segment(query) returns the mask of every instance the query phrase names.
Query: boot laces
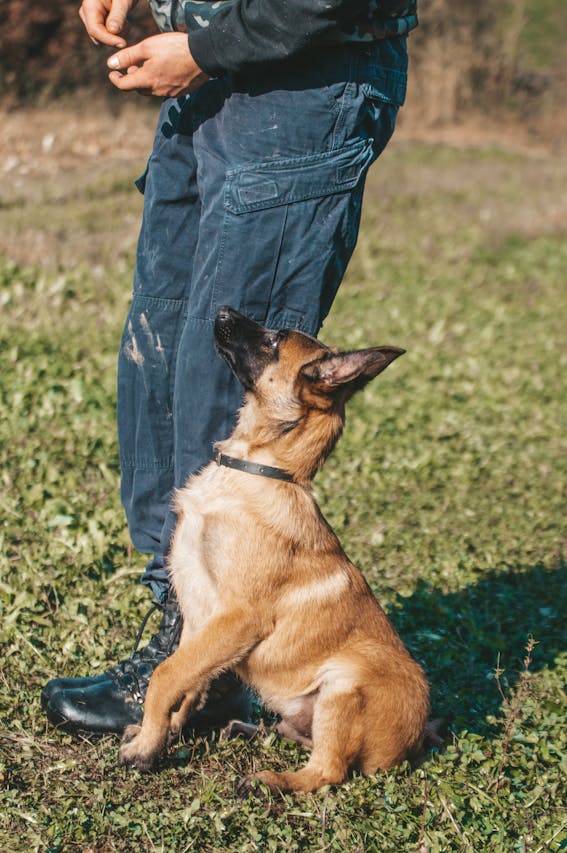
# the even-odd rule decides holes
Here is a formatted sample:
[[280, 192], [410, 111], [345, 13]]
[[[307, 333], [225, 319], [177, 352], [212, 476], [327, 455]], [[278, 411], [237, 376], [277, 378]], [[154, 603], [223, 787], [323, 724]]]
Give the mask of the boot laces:
[[[120, 689], [129, 691], [133, 700], [139, 704], [143, 703], [148, 684], [154, 669], [174, 651], [178, 644], [181, 630], [182, 620], [175, 598], [170, 594], [165, 604], [154, 603], [144, 617], [137, 633], [133, 649], [129, 658], [115, 665], [108, 673], [114, 682]], [[157, 610], [163, 614], [158, 630], [151, 638], [147, 646], [139, 650], [139, 646], [148, 621]]]

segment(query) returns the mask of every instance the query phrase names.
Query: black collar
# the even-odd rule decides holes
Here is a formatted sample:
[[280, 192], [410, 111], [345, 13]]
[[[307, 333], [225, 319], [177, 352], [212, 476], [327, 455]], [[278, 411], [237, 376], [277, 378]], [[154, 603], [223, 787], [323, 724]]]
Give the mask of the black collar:
[[288, 482], [295, 482], [293, 476], [280, 468], [260, 464], [249, 461], [241, 460], [218, 452], [215, 457], [216, 465], [223, 466], [242, 471], [252, 474], [280, 480]]

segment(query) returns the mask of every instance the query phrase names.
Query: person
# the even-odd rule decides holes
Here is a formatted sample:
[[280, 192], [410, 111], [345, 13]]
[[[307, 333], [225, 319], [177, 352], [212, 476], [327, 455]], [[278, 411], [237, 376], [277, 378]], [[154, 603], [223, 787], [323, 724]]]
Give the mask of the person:
[[[83, 0], [79, 14], [92, 41], [119, 49], [108, 59], [109, 79], [117, 89], [163, 97], [153, 149], [145, 173], [136, 183], [144, 195], [144, 210], [137, 252], [132, 301], [121, 342], [118, 369], [118, 430], [121, 470], [121, 497], [134, 547], [152, 556], [143, 577], [163, 609], [161, 624], [147, 646], [101, 675], [51, 679], [41, 694], [49, 720], [72, 731], [117, 732], [142, 719], [145, 690], [154, 668], [177, 646], [181, 625], [175, 599], [168, 586], [167, 553], [176, 518], [171, 506], [172, 491], [213, 457], [213, 443], [230, 434], [243, 391], [214, 349], [213, 324], [218, 307], [226, 304], [271, 328], [295, 328], [316, 336], [329, 311], [357, 239], [365, 177], [389, 140], [407, 87], [407, 34], [417, 25], [416, 0], [168, 0], [149, 0], [161, 33], [130, 45], [125, 40], [127, 16], [136, 0]], [[203, 708], [191, 718], [196, 726], [216, 725], [232, 717], [247, 718], [249, 695], [230, 673], [214, 681]]]

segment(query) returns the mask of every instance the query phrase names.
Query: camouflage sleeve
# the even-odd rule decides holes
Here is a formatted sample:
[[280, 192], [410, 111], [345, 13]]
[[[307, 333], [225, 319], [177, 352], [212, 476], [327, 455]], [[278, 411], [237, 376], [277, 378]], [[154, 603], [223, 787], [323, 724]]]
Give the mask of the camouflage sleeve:
[[367, 8], [369, 0], [241, 0], [237, 3], [219, 3], [215, 14], [205, 24], [189, 32], [189, 45], [195, 61], [208, 74], [216, 76], [290, 58], [317, 42], [322, 41], [346, 22]]

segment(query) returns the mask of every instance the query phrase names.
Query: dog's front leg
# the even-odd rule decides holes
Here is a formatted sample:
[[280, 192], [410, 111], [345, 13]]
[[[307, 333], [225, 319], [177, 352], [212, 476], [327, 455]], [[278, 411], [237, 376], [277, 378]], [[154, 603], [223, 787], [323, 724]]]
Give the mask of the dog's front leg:
[[200, 631], [183, 642], [174, 653], [157, 667], [150, 680], [144, 707], [144, 716], [141, 728], [127, 727], [119, 755], [119, 762], [143, 770], [150, 770], [167, 744], [172, 713], [182, 706], [185, 710], [194, 703], [212, 678], [225, 669], [233, 668], [259, 641], [252, 622], [242, 610], [222, 614], [214, 618]]

